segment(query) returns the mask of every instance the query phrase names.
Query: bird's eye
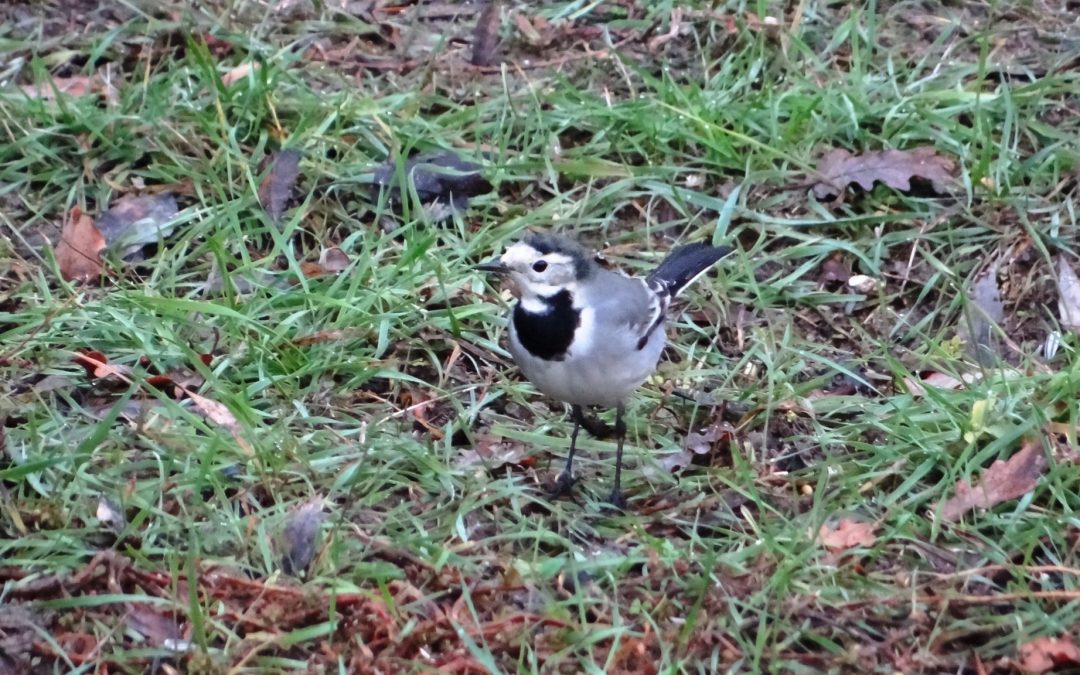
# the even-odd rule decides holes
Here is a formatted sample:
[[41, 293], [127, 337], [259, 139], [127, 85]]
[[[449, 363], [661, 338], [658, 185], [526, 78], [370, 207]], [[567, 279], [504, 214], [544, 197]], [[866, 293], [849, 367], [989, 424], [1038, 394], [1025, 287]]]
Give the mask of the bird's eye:
[[532, 269], [536, 272], [541, 273], [545, 271], [548, 267], [548, 263], [543, 260], [539, 260], [533, 264]]

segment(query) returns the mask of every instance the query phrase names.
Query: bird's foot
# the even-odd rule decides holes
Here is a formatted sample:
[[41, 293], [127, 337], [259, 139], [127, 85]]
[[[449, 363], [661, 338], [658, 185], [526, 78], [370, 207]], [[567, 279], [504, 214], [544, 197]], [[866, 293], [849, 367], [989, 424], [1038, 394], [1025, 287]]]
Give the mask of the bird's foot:
[[552, 487], [548, 491], [548, 495], [552, 498], [556, 498], [568, 495], [571, 493], [573, 486], [577, 483], [577, 478], [565, 471], [560, 473]]
[[620, 490], [614, 490], [607, 499], [607, 503], [612, 507], [620, 511], [625, 511], [627, 506], [626, 498]]

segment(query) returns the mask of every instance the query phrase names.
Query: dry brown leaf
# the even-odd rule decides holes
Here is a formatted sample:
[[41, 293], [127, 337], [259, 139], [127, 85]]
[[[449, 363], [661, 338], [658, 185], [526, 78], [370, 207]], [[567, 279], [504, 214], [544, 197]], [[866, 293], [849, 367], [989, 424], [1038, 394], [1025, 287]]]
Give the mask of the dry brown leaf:
[[171, 233], [175, 226], [173, 222], [180, 210], [176, 199], [169, 191], [141, 196], [127, 195], [114, 202], [106, 212], [99, 217], [97, 226], [111, 250], [119, 250], [122, 257], [138, 251], [145, 245], [159, 242]]
[[721, 421], [709, 426], [701, 432], [688, 432], [685, 437], [685, 444], [687, 449], [697, 455], [702, 455], [711, 453], [719, 441], [731, 441], [735, 435], [735, 427], [729, 423]]
[[1032, 673], [1044, 673], [1063, 666], [1069, 666], [1080, 665], [1080, 649], [1067, 634], [1062, 637], [1039, 637], [1020, 646], [1016, 666], [1020, 670]]
[[1067, 330], [1080, 331], [1080, 279], [1062, 254], [1058, 259], [1058, 286], [1059, 294], [1058, 305], [1061, 327]]
[[227, 407], [218, 402], [198, 394], [189, 389], [180, 387], [184, 394], [192, 401], [198, 412], [207, 419], [230, 432], [239, 447], [249, 454], [253, 454], [253, 449], [243, 436], [241, 428], [235, 417]]
[[225, 86], [229, 87], [249, 76], [252, 73], [258, 70], [259, 64], [251, 62], [245, 62], [227, 71], [222, 77], [222, 81]]
[[647, 48], [649, 52], [655, 54], [663, 45], [672, 40], [677, 39], [682, 28], [683, 7], [674, 7], [671, 12], [669, 22], [669, 30], [665, 33], [652, 37], [647, 44]]
[[122, 531], [127, 523], [122, 509], [105, 497], [100, 497], [95, 514], [98, 521], [109, 528], [118, 533]]
[[100, 89], [97, 79], [89, 76], [79, 75], [80, 76], [52, 78], [50, 82], [45, 82], [23, 85], [21, 88], [29, 97], [42, 100], [54, 100], [58, 93], [73, 97], [80, 97], [95, 93]]
[[996, 339], [997, 335], [995, 328], [1001, 325], [1005, 317], [1004, 306], [997, 280], [997, 265], [991, 265], [988, 269], [981, 273], [967, 293], [969, 301], [965, 307], [966, 324], [960, 332], [967, 335], [968, 352], [981, 363], [988, 366], [993, 364], [999, 356], [1000, 341]]
[[543, 17], [531, 17], [521, 13], [516, 13], [513, 18], [515, 26], [520, 34], [529, 45], [536, 47], [544, 47], [551, 43], [551, 35], [550, 26]]
[[323, 250], [320, 256], [319, 265], [326, 273], [337, 273], [346, 270], [351, 262], [349, 256], [338, 247], [332, 247]]
[[299, 175], [299, 162], [301, 158], [301, 153], [293, 149], [287, 149], [276, 153], [271, 160], [270, 170], [262, 181], [258, 191], [260, 202], [263, 207], [275, 222], [280, 219]]
[[974, 383], [981, 380], [983, 375], [976, 373], [963, 374], [960, 378], [941, 372], [931, 372], [925, 378], [909, 377], [904, 379], [905, 386], [911, 395], [915, 397], [920, 397], [926, 395], [926, 386], [946, 390], [958, 390], [962, 385]]
[[106, 355], [100, 352], [86, 349], [79, 349], [71, 360], [85, 369], [87, 377], [92, 380], [104, 380], [116, 383], [131, 384], [131, 368], [120, 364], [110, 364]]
[[974, 486], [962, 479], [957, 482], [955, 495], [941, 504], [939, 512], [944, 520], [951, 521], [957, 520], [969, 511], [978, 508], [988, 508], [1006, 501], [1018, 498], [1035, 488], [1046, 467], [1046, 462], [1041, 442], [1031, 439], [1025, 440], [1020, 450], [1006, 461], [996, 460], [982, 475], [981, 484]]
[[823, 283], [828, 282], [836, 282], [845, 283], [851, 278], [852, 274], [850, 267], [846, 261], [843, 252], [837, 252], [825, 261], [820, 268], [819, 282]]
[[239, 425], [235, 417], [227, 407], [220, 403], [208, 398], [195, 393], [189, 389], [185, 389], [184, 393], [207, 419], [224, 428], [230, 431], [239, 431]]
[[282, 570], [288, 575], [299, 576], [308, 570], [317, 552], [316, 541], [324, 516], [324, 500], [318, 496], [309, 500], [290, 512], [282, 536], [282, 545], [284, 550], [281, 561]]
[[834, 149], [825, 154], [818, 163], [817, 172], [821, 180], [813, 186], [814, 195], [819, 199], [835, 197], [843, 193], [847, 186], [854, 183], [866, 190], [871, 190], [875, 182], [880, 181], [895, 189], [906, 191], [911, 190], [911, 179], [917, 177], [930, 181], [939, 192], [953, 181], [952, 172], [955, 167], [954, 160], [938, 154], [932, 146], [922, 146], [909, 151], [895, 150], [873, 151], [855, 155], [844, 149]]
[[473, 34], [473, 47], [471, 61], [473, 65], [482, 66], [487, 66], [495, 62], [499, 41], [500, 13], [501, 0], [490, 0], [479, 15]]
[[104, 270], [101, 252], [106, 246], [105, 239], [94, 223], [93, 219], [76, 206], [71, 211], [61, 233], [61, 238], [55, 249], [56, 261], [63, 278], [70, 281], [95, 281], [99, 279]]
[[289, 342], [295, 346], [302, 347], [338, 341], [353, 340], [367, 335], [368, 330], [357, 327], [340, 329], [328, 329], [317, 331], [313, 333], [295, 338]]
[[148, 643], [154, 646], [173, 648], [182, 642], [182, 633], [176, 618], [164, 612], [159, 611], [156, 607], [148, 603], [137, 603], [128, 603], [128, 612], [126, 616], [129, 627], [145, 637]]
[[470, 469], [478, 467], [497, 469], [507, 465], [519, 466], [532, 464], [533, 459], [524, 443], [486, 434], [479, 434], [476, 438], [476, 443], [472, 449], [462, 451], [454, 461], [454, 465], [461, 469]]
[[818, 535], [823, 546], [832, 551], [841, 551], [857, 547], [870, 547], [877, 541], [874, 532], [875, 527], [873, 523], [861, 521], [845, 517], [832, 522], [823, 524], [819, 530]]

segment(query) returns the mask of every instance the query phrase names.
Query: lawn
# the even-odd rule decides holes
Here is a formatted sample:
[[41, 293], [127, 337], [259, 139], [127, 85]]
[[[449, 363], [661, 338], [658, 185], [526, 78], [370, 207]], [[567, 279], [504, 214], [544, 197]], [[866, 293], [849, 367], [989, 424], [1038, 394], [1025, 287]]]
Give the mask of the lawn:
[[[440, 3], [326, 0], [102, 3], [54, 0], [0, 8], [0, 673], [495, 672], [1041, 672], [1080, 665], [1080, 496], [1080, 290], [1077, 222], [1080, 187], [1080, 9], [1075, 2], [647, 2]], [[676, 245], [699, 240], [736, 248], [673, 307], [662, 366], [629, 404], [625, 512], [609, 508], [614, 442], [582, 437], [574, 494], [555, 499], [548, 492], [569, 447], [570, 413], [521, 379], [505, 346], [510, 292], [474, 269], [532, 230], [567, 233], [626, 273], [645, 274]], [[405, 166], [416, 155], [457, 167]]]

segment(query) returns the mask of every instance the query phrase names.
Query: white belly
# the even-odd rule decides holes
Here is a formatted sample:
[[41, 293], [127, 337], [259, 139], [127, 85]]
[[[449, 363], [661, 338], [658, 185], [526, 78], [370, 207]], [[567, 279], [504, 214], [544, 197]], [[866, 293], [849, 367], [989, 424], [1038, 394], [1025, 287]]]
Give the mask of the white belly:
[[654, 330], [645, 346], [639, 350], [632, 334], [628, 332], [621, 339], [592, 330], [591, 322], [585, 322], [588, 334], [576, 340], [563, 360], [544, 360], [531, 355], [518, 341], [511, 321], [509, 342], [512, 355], [525, 376], [541, 392], [553, 398], [572, 404], [612, 407], [625, 401], [654, 371], [665, 343], [664, 326]]

